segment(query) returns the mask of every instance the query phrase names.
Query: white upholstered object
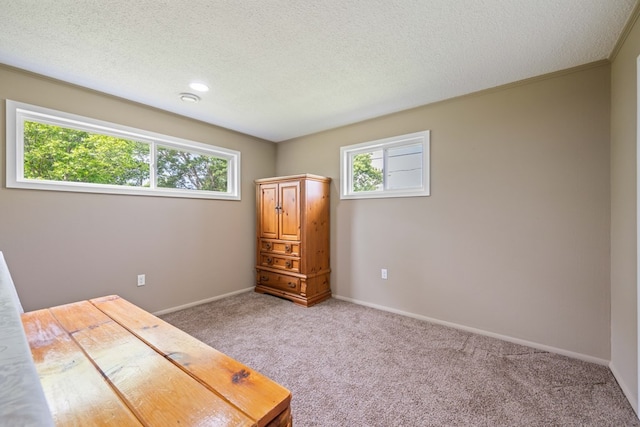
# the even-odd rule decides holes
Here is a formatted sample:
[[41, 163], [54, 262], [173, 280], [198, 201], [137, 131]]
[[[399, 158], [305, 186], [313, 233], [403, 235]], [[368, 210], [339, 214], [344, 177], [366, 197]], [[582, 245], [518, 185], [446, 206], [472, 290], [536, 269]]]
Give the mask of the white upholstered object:
[[53, 426], [53, 422], [31, 354], [20, 318], [22, 307], [2, 252], [0, 252], [0, 398], [0, 425], [6, 426], [41, 427]]

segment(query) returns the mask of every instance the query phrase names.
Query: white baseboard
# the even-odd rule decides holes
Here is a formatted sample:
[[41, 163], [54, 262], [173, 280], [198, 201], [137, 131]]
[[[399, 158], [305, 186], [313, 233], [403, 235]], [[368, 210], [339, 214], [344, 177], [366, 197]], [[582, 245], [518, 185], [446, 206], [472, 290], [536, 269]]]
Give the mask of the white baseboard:
[[333, 294], [332, 297], [337, 299], [346, 301], [376, 309], [393, 313], [457, 329], [477, 334], [494, 338], [513, 343], [569, 357], [580, 360], [605, 366], [609, 366], [611, 361], [567, 350], [525, 340], [470, 327], [429, 317], [384, 306], [370, 303], [354, 299]]
[[624, 394], [627, 399], [630, 403], [637, 416], [638, 416], [638, 396], [635, 396], [628, 385], [623, 379], [612, 360], [609, 364], [609, 368], [616, 379], [617, 382]]
[[239, 294], [251, 291], [255, 289], [255, 287], [251, 287], [247, 288], [217, 296], [189, 303], [182, 305], [161, 310], [153, 313], [154, 315], [158, 316], [170, 313], [203, 304], [218, 300]]

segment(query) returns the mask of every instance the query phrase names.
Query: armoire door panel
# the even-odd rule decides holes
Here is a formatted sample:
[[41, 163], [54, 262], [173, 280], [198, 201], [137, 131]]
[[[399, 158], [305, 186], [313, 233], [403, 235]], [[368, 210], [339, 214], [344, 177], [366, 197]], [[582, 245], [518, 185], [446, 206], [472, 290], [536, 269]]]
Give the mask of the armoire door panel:
[[286, 182], [280, 183], [279, 197], [280, 209], [279, 217], [280, 233], [280, 240], [289, 240], [296, 241], [300, 240], [300, 184], [298, 180], [293, 182]]
[[259, 210], [260, 220], [260, 237], [267, 238], [278, 239], [278, 206], [277, 202], [278, 192], [278, 184], [265, 184], [260, 186], [260, 201], [261, 209]]

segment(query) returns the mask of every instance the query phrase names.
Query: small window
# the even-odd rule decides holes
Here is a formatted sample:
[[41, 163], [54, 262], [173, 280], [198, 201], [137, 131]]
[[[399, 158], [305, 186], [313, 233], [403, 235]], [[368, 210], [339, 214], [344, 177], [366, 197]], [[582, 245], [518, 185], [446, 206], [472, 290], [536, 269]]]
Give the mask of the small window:
[[426, 196], [430, 195], [429, 176], [429, 131], [421, 132], [341, 147], [341, 199]]
[[149, 132], [8, 100], [7, 105], [7, 187], [49, 190], [203, 198], [240, 200], [240, 152]]

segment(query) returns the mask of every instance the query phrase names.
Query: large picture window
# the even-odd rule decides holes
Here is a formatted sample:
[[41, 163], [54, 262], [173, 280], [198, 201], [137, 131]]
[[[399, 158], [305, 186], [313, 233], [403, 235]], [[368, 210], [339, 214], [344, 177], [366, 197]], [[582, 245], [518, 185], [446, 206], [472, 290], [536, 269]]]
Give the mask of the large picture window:
[[92, 192], [240, 200], [240, 152], [105, 122], [8, 100], [7, 105], [7, 187], [47, 190]]
[[341, 199], [428, 196], [430, 192], [429, 183], [429, 131], [421, 132], [341, 147]]

